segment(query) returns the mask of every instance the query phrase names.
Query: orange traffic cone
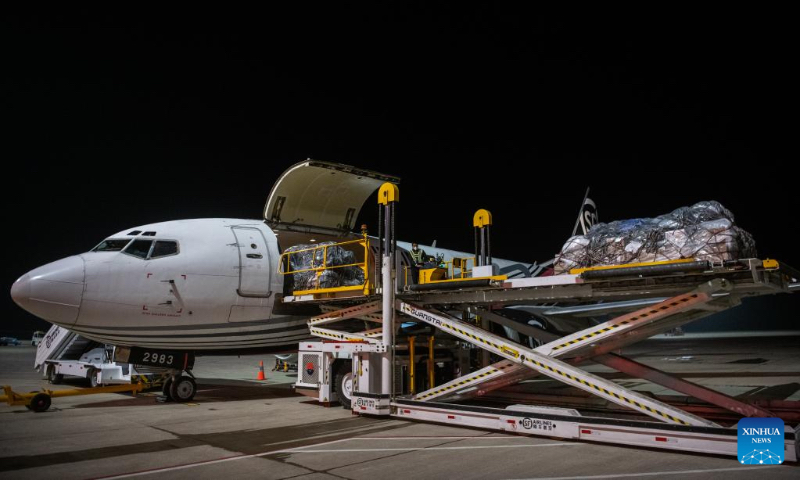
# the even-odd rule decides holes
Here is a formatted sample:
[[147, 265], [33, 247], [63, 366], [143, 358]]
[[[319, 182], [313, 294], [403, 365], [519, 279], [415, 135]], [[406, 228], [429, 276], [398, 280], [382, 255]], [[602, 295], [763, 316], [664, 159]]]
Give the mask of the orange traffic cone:
[[260, 361], [259, 370], [257, 377], [257, 380], [266, 380], [264, 370], [263, 361], [264, 360]]

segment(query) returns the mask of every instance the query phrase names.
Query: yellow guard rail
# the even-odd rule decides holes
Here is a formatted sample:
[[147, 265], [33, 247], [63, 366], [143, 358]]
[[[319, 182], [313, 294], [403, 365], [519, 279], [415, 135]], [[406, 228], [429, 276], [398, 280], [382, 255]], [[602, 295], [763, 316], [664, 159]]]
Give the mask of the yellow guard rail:
[[[298, 296], [304, 295], [331, 294], [342, 292], [362, 291], [363, 295], [369, 295], [372, 288], [372, 283], [370, 279], [369, 259], [371, 255], [369, 249], [369, 240], [365, 230], [359, 239], [312, 247], [283, 253], [281, 257], [279, 274], [286, 275], [307, 272], [315, 272], [315, 279], [319, 279], [324, 271], [339, 269], [347, 267], [360, 267], [364, 273], [364, 283], [360, 285], [320, 288], [293, 291], [293, 295]], [[355, 245], [363, 249], [363, 261], [344, 265], [327, 266], [328, 248]], [[302, 252], [311, 252], [311, 267], [306, 269], [292, 270], [290, 256]], [[314, 264], [318, 250], [322, 250], [322, 265]]]

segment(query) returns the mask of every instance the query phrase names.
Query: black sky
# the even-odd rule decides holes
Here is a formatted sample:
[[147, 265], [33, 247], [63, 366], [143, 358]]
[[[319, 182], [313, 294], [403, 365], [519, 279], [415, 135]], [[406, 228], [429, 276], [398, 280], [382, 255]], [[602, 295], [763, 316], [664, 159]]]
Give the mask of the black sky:
[[[513, 9], [446, 7], [437, 10], [391, 3], [378, 7], [321, 10], [306, 4], [293, 11], [96, 11], [4, 16], [0, 37], [3, 47], [2, 98], [6, 226], [3, 286], [40, 264], [87, 250], [109, 234], [143, 223], [194, 217], [259, 217], [274, 179], [291, 164], [308, 157], [360, 166], [402, 177], [399, 237], [464, 250], [471, 249], [471, 214], [479, 207], [494, 212], [493, 250], [497, 256], [528, 261], [551, 259], [570, 233], [584, 189], [590, 184], [603, 220], [657, 215], [701, 200], [716, 199], [734, 212], [739, 225], [754, 234], [760, 254], [800, 267], [797, 243], [796, 110], [794, 29], [781, 13], [701, 16], [694, 12], [587, 15], [581, 18]], [[732, 316], [729, 325], [740, 326], [757, 317], [760, 326], [794, 329], [800, 299], [773, 297]], [[2, 331], [27, 331], [34, 323], [6, 295]], [[360, 220], [375, 225], [374, 210], [370, 204]]]

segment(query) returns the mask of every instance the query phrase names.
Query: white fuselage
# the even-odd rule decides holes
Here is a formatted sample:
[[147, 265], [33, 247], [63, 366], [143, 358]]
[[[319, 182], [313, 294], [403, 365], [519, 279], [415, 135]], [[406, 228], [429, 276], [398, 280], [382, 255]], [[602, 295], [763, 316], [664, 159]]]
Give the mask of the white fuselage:
[[18, 304], [33, 314], [96, 341], [116, 345], [203, 351], [238, 349], [296, 347], [297, 342], [309, 336], [306, 324], [307, 317], [274, 315], [273, 306], [283, 287], [283, 277], [277, 273], [280, 254], [275, 234], [263, 221], [230, 219], [196, 219], [165, 222], [129, 229], [109, 237], [146, 246], [148, 241], [172, 243], [169, 254], [157, 257], [155, 249], [137, 256], [124, 251], [92, 251], [60, 260], [33, 270], [19, 279], [12, 288], [12, 295]]
[[[285, 280], [279, 269], [281, 250], [275, 233], [264, 221], [235, 219], [194, 219], [164, 222], [136, 227], [112, 235], [90, 252], [65, 258], [30, 271], [14, 283], [11, 293], [17, 304], [34, 315], [95, 341], [107, 344], [169, 350], [174, 349], [209, 353], [248, 349], [293, 350], [301, 340], [310, 338], [306, 323], [310, 315], [281, 315], [275, 313], [276, 302], [280, 302]], [[535, 265], [495, 259], [496, 268], [510, 276], [529, 276]], [[422, 246], [431, 255], [442, 254], [446, 260], [471, 254]], [[409, 243], [398, 242], [401, 247], [411, 248]]]

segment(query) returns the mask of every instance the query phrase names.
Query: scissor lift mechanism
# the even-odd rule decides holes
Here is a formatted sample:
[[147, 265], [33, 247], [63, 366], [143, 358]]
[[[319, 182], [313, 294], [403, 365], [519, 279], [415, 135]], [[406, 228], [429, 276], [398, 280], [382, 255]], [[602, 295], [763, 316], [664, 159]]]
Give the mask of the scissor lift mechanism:
[[[775, 416], [770, 412], [617, 355], [611, 352], [719, 311], [738, 305], [743, 297], [796, 290], [798, 273], [771, 260], [750, 259], [715, 267], [703, 262], [682, 262], [677, 266], [651, 266], [662, 275], [648, 276], [648, 265], [603, 271], [590, 270], [572, 275], [508, 280], [488, 287], [455, 290], [402, 293], [384, 287], [383, 299], [328, 312], [308, 321], [311, 333], [328, 341], [312, 345], [324, 351], [347, 351], [353, 354], [354, 389], [352, 403], [355, 412], [536, 435], [725, 455], [737, 455], [737, 431], [636, 392], [583, 370], [576, 365], [591, 360], [685, 393], [745, 416]], [[392, 363], [387, 370], [382, 360], [393, 353], [394, 341], [386, 342], [385, 329], [395, 330], [394, 312], [415, 319], [505, 359], [415, 395], [403, 396], [387, 391], [386, 377], [393, 378]], [[504, 305], [593, 302], [658, 297], [667, 299], [560, 338], [542, 331], [539, 339], [547, 342], [533, 349], [501, 337], [449, 313], [457, 311], [469, 320], [471, 314], [502, 322], [491, 310]], [[510, 385], [541, 374], [652, 418], [648, 421], [584, 416], [574, 410], [542, 406], [514, 405], [505, 409], [441, 402], [445, 399], [460, 400]], [[320, 327], [353, 317], [381, 323], [383, 327], [355, 333]], [[798, 461], [797, 430], [786, 426], [784, 448], [786, 461]], [[384, 268], [395, 264], [384, 257]], [[390, 283], [384, 270], [384, 286]], [[392, 310], [387, 316], [387, 303]]]

